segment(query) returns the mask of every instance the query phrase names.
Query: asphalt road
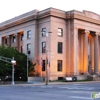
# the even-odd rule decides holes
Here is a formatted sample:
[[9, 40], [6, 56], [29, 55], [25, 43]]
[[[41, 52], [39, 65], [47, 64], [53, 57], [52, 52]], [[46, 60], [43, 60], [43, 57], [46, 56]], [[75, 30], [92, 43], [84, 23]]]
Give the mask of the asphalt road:
[[[56, 85], [29, 85], [26, 84], [22, 85], [18, 85], [12, 86], [10, 85], [0, 86], [0, 100], [93, 100], [91, 97], [91, 94], [94, 92], [99, 93], [100, 91], [100, 84], [99, 82], [97, 83], [87, 83], [81, 84], [83, 83], [78, 84], [74, 83], [72, 84]], [[96, 100], [100, 100], [100, 98], [96, 99], [93, 99]]]

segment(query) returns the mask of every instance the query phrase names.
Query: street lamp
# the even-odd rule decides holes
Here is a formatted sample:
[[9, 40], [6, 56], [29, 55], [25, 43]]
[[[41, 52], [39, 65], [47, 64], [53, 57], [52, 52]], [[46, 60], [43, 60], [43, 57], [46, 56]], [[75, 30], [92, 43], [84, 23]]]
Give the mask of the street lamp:
[[27, 83], [28, 81], [28, 70], [29, 64], [28, 64], [30, 51], [27, 51]]
[[14, 56], [11, 61], [12, 65], [12, 85], [16, 84], [14, 82], [14, 64], [17, 62], [14, 60]]
[[27, 55], [27, 83], [28, 81], [28, 53]]

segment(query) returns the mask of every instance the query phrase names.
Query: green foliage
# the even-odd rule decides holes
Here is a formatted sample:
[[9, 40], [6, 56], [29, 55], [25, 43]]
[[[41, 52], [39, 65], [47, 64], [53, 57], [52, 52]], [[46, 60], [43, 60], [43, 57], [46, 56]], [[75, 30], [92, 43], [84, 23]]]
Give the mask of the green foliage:
[[31, 64], [29, 68], [29, 73], [32, 72], [36, 71], [34, 69], [34, 68], [36, 64], [35, 62], [35, 64]]
[[[9, 58], [15, 57], [13, 58], [16, 60], [15, 71], [15, 77], [18, 79], [21, 75], [23, 78], [23, 75], [26, 80], [27, 76], [27, 56], [25, 54], [21, 53], [18, 52], [15, 48], [11, 47], [0, 46], [0, 56], [6, 57]], [[5, 62], [0, 60], [0, 76], [5, 76], [13, 74], [12, 73], [12, 64], [8, 63]], [[32, 66], [33, 65], [29, 60], [29, 66]], [[34, 67], [33, 68], [34, 70]]]

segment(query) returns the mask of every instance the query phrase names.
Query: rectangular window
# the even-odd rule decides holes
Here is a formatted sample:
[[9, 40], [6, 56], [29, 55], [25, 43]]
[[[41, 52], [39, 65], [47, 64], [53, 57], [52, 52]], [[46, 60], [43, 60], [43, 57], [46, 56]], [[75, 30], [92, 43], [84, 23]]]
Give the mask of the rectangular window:
[[24, 34], [21, 34], [21, 41], [23, 41]]
[[42, 71], [45, 71], [45, 60], [42, 60]]
[[63, 46], [62, 42], [58, 42], [58, 53], [62, 53], [62, 44]]
[[62, 28], [58, 28], [58, 36], [61, 36], [62, 38], [63, 34], [63, 29]]
[[23, 46], [21, 46], [21, 53], [23, 53]]
[[42, 53], [46, 53], [46, 42], [42, 42]]
[[7, 38], [5, 38], [5, 44], [7, 44]]
[[31, 30], [27, 31], [27, 39], [30, 39], [31, 37]]
[[46, 36], [46, 28], [42, 28], [42, 36]]
[[30, 54], [31, 46], [30, 42], [28, 45], [27, 43], [27, 53]]
[[13, 43], [17, 42], [16, 41], [16, 36], [13, 36]]
[[62, 71], [62, 60], [58, 60], [57, 63], [57, 69], [58, 71]]

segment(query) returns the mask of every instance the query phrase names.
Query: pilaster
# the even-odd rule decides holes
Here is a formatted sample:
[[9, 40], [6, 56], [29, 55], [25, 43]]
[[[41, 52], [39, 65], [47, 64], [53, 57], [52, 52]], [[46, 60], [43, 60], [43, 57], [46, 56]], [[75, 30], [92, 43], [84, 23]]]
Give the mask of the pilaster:
[[88, 71], [88, 36], [90, 32], [87, 30], [85, 30], [84, 39], [84, 73], [87, 73]]
[[73, 33], [74, 37], [74, 75], [78, 75], [78, 28], [74, 27], [74, 35]]
[[8, 35], [6, 36], [7, 42], [7, 46], [10, 46], [10, 36]]
[[96, 35], [94, 39], [94, 73], [98, 73], [98, 69], [99, 59], [99, 48], [98, 41], [99, 43], [98, 38], [98, 33], [96, 33]]

